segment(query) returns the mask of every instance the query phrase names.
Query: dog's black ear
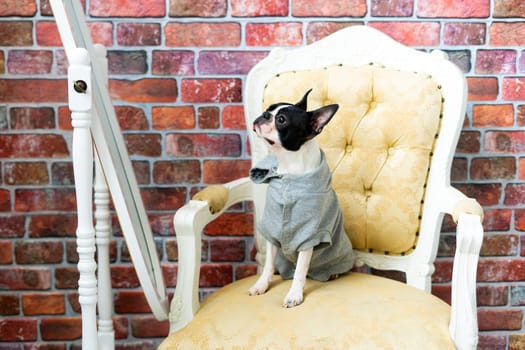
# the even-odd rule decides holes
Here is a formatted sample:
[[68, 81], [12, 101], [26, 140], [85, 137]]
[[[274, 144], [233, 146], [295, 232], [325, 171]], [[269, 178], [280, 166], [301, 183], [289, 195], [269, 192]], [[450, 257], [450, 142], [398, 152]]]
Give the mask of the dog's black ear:
[[305, 94], [300, 101], [295, 104], [295, 108], [296, 107], [305, 111], [306, 111], [307, 107], [307, 98], [310, 93], [312, 90], [313, 89], [309, 89]]
[[333, 104], [324, 106], [310, 112], [311, 114], [311, 121], [312, 131], [315, 135], [319, 134], [323, 130], [324, 126], [328, 123], [337, 111], [340, 105], [337, 104]]

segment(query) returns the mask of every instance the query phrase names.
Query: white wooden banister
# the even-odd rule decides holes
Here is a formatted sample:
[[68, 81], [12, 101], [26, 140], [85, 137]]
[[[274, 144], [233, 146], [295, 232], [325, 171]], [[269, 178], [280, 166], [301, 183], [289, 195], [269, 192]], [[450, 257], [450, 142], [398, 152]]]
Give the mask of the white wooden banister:
[[113, 302], [110, 269], [110, 256], [109, 252], [111, 221], [109, 206], [110, 198], [108, 189], [100, 161], [97, 155], [95, 165], [95, 174], [94, 195], [96, 226], [95, 225], [98, 265], [98, 309], [99, 313], [98, 328], [98, 333], [99, 349], [104, 350], [114, 349], [114, 333], [112, 317], [113, 313]]
[[91, 67], [88, 51], [82, 48], [77, 48], [71, 51], [70, 64], [68, 71], [68, 83], [69, 107], [72, 113], [73, 139], [73, 161], [76, 195], [78, 224], [76, 233], [77, 239], [77, 249], [79, 257], [78, 267], [79, 273], [79, 299], [82, 315], [82, 349], [97, 349], [97, 330], [96, 317], [97, 295], [97, 280], [95, 274], [97, 265], [94, 258], [95, 248], [95, 232], [93, 224], [92, 196], [93, 176], [93, 148], [90, 129], [92, 122], [92, 102]]
[[[104, 350], [111, 350], [115, 348], [114, 339], [114, 333], [112, 317], [113, 313], [113, 303], [110, 266], [109, 246], [110, 244], [111, 220], [109, 208], [110, 196], [108, 187], [100, 160], [96, 152], [95, 169], [94, 196], [95, 207], [97, 256], [98, 260], [98, 310], [99, 314], [98, 327], [98, 333], [99, 349]], [[105, 78], [107, 84], [108, 71], [106, 53], [106, 48], [99, 44], [95, 44], [95, 60], [98, 60], [102, 69], [101, 73]], [[96, 110], [93, 110], [93, 117], [97, 119]]]

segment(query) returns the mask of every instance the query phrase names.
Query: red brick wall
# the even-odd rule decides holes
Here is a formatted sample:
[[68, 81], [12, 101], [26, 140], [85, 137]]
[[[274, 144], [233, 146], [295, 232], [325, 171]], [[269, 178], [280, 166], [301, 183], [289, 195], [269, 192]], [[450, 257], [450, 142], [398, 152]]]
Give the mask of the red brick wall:
[[[86, 11], [94, 40], [109, 47], [110, 88], [155, 234], [170, 291], [174, 290], [177, 255], [175, 234], [171, 226], [172, 214], [201, 186], [244, 176], [251, 162], [244, 127], [241, 91], [247, 71], [275, 45], [296, 46], [313, 42], [339, 28], [358, 23], [376, 27], [409, 46], [424, 49], [443, 48], [467, 75], [469, 86], [468, 112], [453, 168], [453, 184], [480, 201], [486, 210], [485, 237], [478, 273], [479, 326], [481, 330], [480, 349], [525, 349], [525, 331], [522, 326], [525, 301], [525, 170], [525, 102], [525, 7], [521, 0], [339, 0], [335, 1], [305, 0], [90, 0]], [[66, 96], [67, 63], [47, 0], [4, 0], [0, 9], [0, 348], [18, 349], [38, 342], [41, 349], [65, 349], [78, 344], [81, 330], [76, 288], [75, 203], [71, 157], [71, 128]], [[254, 272], [252, 215], [240, 205], [206, 229], [201, 284], [203, 293]], [[119, 348], [153, 348], [167, 332], [167, 323], [156, 323], [146, 304], [115, 220], [111, 249], [113, 283], [115, 295], [115, 326]], [[450, 292], [451, 260], [454, 244], [453, 225], [446, 221], [434, 278], [434, 293], [448, 301]]]

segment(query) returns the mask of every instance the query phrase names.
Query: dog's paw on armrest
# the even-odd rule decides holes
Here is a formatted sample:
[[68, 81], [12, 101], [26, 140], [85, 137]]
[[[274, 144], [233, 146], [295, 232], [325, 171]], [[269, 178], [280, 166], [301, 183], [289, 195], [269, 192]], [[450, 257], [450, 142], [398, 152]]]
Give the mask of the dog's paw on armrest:
[[458, 201], [455, 206], [452, 215], [454, 222], [457, 223], [460, 214], [463, 213], [474, 214], [480, 216], [481, 221], [483, 221], [484, 214], [482, 208], [478, 202], [474, 199], [470, 198], [466, 198]]
[[205, 201], [208, 203], [209, 209], [211, 214], [215, 214], [223, 209], [228, 199], [229, 191], [225, 186], [219, 185], [212, 185], [202, 190], [195, 194], [192, 198], [194, 200]]

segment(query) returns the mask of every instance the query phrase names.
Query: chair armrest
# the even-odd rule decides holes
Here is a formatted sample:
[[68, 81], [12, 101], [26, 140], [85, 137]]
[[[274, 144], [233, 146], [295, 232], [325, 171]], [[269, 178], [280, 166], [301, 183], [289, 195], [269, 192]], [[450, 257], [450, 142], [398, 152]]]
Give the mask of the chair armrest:
[[484, 216], [483, 210], [481, 206], [475, 199], [467, 197], [464, 193], [451, 186], [449, 186], [439, 191], [440, 195], [440, 203], [441, 211], [451, 215], [455, 223], [458, 223], [458, 219], [460, 214], [464, 213], [477, 215], [482, 223]]
[[241, 201], [252, 199], [252, 181], [247, 177], [221, 185], [214, 185], [200, 192], [191, 200], [177, 211], [174, 217], [174, 223], [177, 240], [179, 259], [177, 274], [177, 281], [175, 294], [171, 304], [170, 315], [170, 333], [182, 328], [192, 320], [199, 307], [199, 298], [198, 294], [201, 260], [201, 236], [203, 228], [221, 214], [232, 205]]
[[451, 214], [453, 219], [455, 223], [458, 223], [459, 217], [461, 213], [470, 214], [478, 216], [478, 218], [482, 223], [484, 216], [483, 209], [479, 203], [475, 199], [469, 198], [465, 198], [457, 201], [453, 210]]
[[222, 210], [226, 205], [228, 199], [229, 191], [227, 187], [223, 185], [212, 185], [200, 191], [192, 197], [192, 200], [201, 201], [207, 202], [210, 213], [214, 214]]
[[483, 238], [483, 229], [481, 223], [480, 216], [466, 213], [459, 213], [458, 218], [456, 245], [456, 250], [454, 260], [452, 279], [451, 310], [451, 318], [449, 327], [450, 333], [458, 349], [476, 349], [478, 338], [477, 307], [476, 300], [476, 276], [479, 254]]

